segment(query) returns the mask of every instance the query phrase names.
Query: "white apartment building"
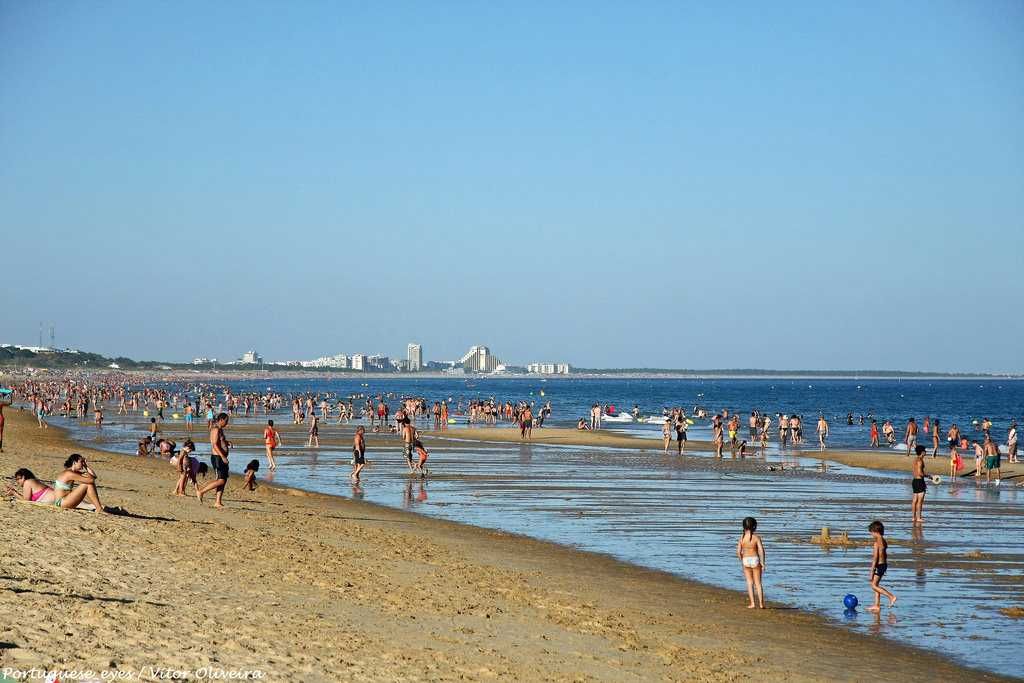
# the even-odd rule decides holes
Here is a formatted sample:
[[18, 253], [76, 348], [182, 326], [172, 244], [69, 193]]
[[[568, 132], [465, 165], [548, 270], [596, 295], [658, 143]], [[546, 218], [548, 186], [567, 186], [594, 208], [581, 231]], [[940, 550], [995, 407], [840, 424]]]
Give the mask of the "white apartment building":
[[544, 374], [549, 375], [558, 374], [562, 374], [566, 375], [570, 373], [570, 365], [567, 363], [538, 363], [530, 363], [527, 367], [528, 372], [534, 374]]
[[253, 350], [249, 350], [243, 354], [239, 362], [243, 364], [258, 364], [262, 362], [262, 358], [257, 352]]
[[493, 355], [488, 347], [481, 345], [471, 346], [468, 352], [461, 357], [458, 362], [466, 370], [472, 372], [492, 372], [502, 363], [500, 359]]
[[343, 354], [339, 354], [334, 356], [325, 356], [309, 361], [301, 361], [302, 367], [317, 368], [328, 368], [343, 369], [348, 367], [349, 360], [347, 355]]
[[407, 354], [408, 370], [412, 372], [417, 372], [423, 369], [423, 358], [421, 345], [417, 343], [409, 343], [407, 349]]
[[360, 354], [353, 354], [350, 359], [351, 369], [361, 371], [367, 370], [367, 355], [359, 353]]

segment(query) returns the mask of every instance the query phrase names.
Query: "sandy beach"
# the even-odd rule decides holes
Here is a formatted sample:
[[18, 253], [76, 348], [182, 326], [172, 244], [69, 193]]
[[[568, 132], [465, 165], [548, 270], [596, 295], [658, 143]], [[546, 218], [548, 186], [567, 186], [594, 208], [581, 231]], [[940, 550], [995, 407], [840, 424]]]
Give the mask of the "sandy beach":
[[[161, 666], [195, 676], [197, 671], [257, 672], [265, 680], [649, 680], [1005, 680], [998, 676], [964, 668], [932, 654], [832, 626], [816, 615], [785, 608], [751, 613], [741, 595], [555, 545], [353, 501], [266, 485], [244, 494], [233, 476], [223, 512], [170, 494], [175, 474], [167, 463], [84, 449], [71, 443], [60, 429], [39, 430], [25, 412], [9, 411], [0, 469], [7, 477], [19, 466], [51, 480], [69, 452], [82, 452], [98, 472], [104, 504], [122, 506], [129, 514], [119, 517], [5, 501], [2, 534], [5, 555], [3, 603], [8, 619], [0, 636], [0, 667], [131, 672], [137, 680], [155, 680]], [[571, 430], [544, 430], [544, 438], [567, 438]], [[490, 439], [511, 430], [485, 430]]]

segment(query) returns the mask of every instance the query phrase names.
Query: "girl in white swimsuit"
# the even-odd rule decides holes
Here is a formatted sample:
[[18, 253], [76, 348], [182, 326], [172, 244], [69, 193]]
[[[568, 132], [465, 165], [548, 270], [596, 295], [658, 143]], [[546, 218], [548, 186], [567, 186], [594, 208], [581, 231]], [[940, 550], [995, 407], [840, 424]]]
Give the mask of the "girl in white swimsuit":
[[[747, 585], [749, 601], [748, 608], [765, 608], [762, 583], [762, 577], [766, 564], [764, 547], [760, 536], [756, 534], [757, 522], [753, 517], [747, 517], [742, 521], [743, 533], [737, 544], [737, 557], [740, 559]], [[757, 595], [757, 603], [755, 606], [755, 590]]]

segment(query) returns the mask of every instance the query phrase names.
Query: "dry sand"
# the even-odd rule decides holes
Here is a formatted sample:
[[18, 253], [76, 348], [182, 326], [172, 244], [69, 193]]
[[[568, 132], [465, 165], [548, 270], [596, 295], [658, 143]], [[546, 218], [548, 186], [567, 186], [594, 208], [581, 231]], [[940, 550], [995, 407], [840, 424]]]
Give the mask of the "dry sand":
[[348, 500], [264, 485], [254, 494], [241, 494], [233, 477], [223, 512], [170, 495], [175, 474], [166, 463], [74, 447], [58, 428], [39, 431], [26, 413], [8, 411], [6, 450], [0, 457], [0, 471], [7, 476], [24, 465], [50, 480], [71, 451], [83, 452], [97, 471], [105, 504], [125, 507], [130, 516], [112, 516], [4, 501], [0, 543], [5, 553], [0, 598], [6, 617], [0, 635], [0, 666], [131, 671], [150, 681], [151, 666], [193, 672], [201, 668], [262, 672], [263, 680], [344, 681], [418, 680], [633, 681], [672, 680], [999, 680], [1003, 678], [958, 666], [935, 655], [831, 626], [818, 616], [791, 609], [746, 610], [744, 596], [563, 547]]

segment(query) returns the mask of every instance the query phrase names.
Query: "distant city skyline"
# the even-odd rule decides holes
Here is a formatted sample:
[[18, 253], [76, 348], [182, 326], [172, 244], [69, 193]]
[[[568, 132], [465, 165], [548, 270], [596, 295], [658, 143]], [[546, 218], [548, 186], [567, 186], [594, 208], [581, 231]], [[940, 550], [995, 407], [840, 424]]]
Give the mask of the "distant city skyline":
[[519, 364], [566, 361], [580, 367], [763, 367], [785, 369], [888, 368], [911, 371], [1024, 372], [1019, 340], [1024, 336], [1024, 2], [909, 1], [898, 3], [692, 3], [459, 5], [295, 3], [141, 3], [113, 0], [101, 4], [10, 2], [0, 4], [0, 238], [5, 278], [0, 340], [35, 346], [56, 322], [56, 344], [140, 359], [234, 358], [254, 346], [265, 358], [315, 358], [344, 349], [407, 359], [407, 342], [421, 343], [429, 358], [457, 358], [471, 344], [489, 344], [501, 359]]

